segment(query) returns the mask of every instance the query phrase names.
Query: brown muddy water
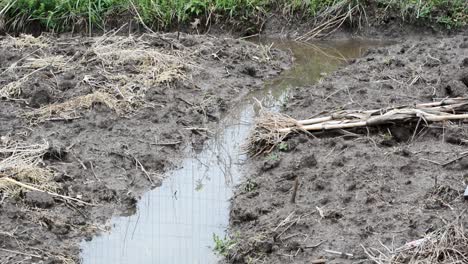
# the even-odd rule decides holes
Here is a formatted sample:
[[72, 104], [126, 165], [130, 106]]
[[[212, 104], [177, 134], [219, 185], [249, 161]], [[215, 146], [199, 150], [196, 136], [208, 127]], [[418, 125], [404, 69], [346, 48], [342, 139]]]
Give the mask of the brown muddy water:
[[198, 152], [191, 149], [186, 149], [186, 156], [178, 169], [168, 172], [162, 186], [143, 195], [137, 205], [137, 210], [130, 215], [114, 217], [110, 223], [110, 232], [103, 233], [89, 241], [83, 241], [81, 245], [81, 260], [83, 264], [128, 263], [217, 263], [220, 258], [214, 251], [214, 234], [224, 239], [229, 223], [230, 200], [235, 186], [246, 172], [243, 167], [247, 157], [242, 152], [242, 146], [253, 124], [256, 113], [255, 98], [262, 101], [263, 106], [276, 111], [288, 100], [288, 91], [294, 87], [312, 84], [350, 59], [360, 57], [368, 47], [383, 46], [382, 42], [363, 40], [351, 40], [311, 43], [284, 42], [268, 40], [262, 43], [275, 43], [275, 47], [290, 50], [295, 58], [294, 66], [280, 76], [266, 83], [263, 89], [252, 92], [223, 118], [216, 131], [212, 131], [212, 138], [206, 142], [203, 150]]

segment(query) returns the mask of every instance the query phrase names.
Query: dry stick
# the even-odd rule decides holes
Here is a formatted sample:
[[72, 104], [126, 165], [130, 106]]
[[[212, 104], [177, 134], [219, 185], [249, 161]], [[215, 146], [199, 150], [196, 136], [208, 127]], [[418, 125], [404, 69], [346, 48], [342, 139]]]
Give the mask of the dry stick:
[[153, 186], [155, 186], [155, 184], [151, 176], [146, 170], [144, 166], [142, 164], [136, 157], [132, 155], [132, 156], [136, 163], [138, 169], [138, 165], [139, 166], [141, 171], [144, 173], [148, 180], [151, 184]]
[[[321, 123], [309, 125], [294, 127], [279, 129], [278, 132], [283, 133], [289, 133], [296, 129], [308, 131], [319, 131], [323, 130], [344, 129], [349, 128], [364, 127], [370, 125], [381, 124], [386, 121], [385, 119], [379, 120], [382, 116], [378, 117], [372, 118], [366, 121], [362, 121], [346, 123]], [[432, 115], [423, 117], [426, 121], [436, 122], [450, 120], [455, 120], [468, 119], [468, 114], [461, 114], [457, 115], [446, 115], [436, 116]]]
[[291, 198], [290, 203], [294, 204], [295, 203], [297, 191], [299, 183], [299, 178], [297, 175], [294, 182], [293, 190]]
[[[428, 109], [444, 112], [453, 112], [455, 108], [460, 108], [464, 106], [468, 107], [468, 98], [456, 98], [452, 100], [446, 100], [447, 104], [441, 104], [445, 101], [435, 103], [423, 104], [417, 104], [415, 108], [419, 109], [430, 110]], [[360, 111], [345, 111], [336, 113], [337, 116], [343, 115], [343, 116], [355, 114], [366, 114], [370, 115], [384, 111], [388, 111], [403, 108], [404, 106], [399, 107], [391, 108], [386, 110], [382, 109], [377, 109]], [[297, 121], [298, 124], [302, 125], [306, 125], [320, 123], [336, 119], [333, 114], [329, 116], [321, 117]], [[459, 101], [464, 101], [464, 103], [459, 103]]]
[[311, 264], [324, 264], [328, 261], [325, 259], [315, 259], [317, 260], [313, 260], [312, 259]]
[[18, 251], [5, 249], [4, 248], [0, 248], [0, 251], [8, 252], [9, 253], [21, 255], [33, 257], [39, 258], [43, 258], [42, 256], [26, 253]]
[[140, 22], [143, 26], [145, 29], [154, 34], [155, 34], [155, 32], [145, 24], [141, 16], [138, 11], [138, 10], [133, 2], [134, 1], [130, 1], [131, 4], [137, 15]]
[[92, 173], [95, 179], [99, 182], [101, 181], [97, 176], [95, 172], [94, 167], [92, 161], [90, 161], [90, 165]]
[[338, 255], [350, 257], [353, 257], [353, 254], [342, 252], [331, 250], [324, 250], [325, 252]]
[[43, 190], [37, 188], [20, 182], [15, 180], [8, 177], [2, 177], [4, 178], [0, 178], [0, 181], [3, 180], [19, 186], [29, 190], [36, 191], [48, 194], [52, 196], [58, 197], [67, 200], [69, 200], [81, 203], [92, 206], [96, 206], [96, 204], [88, 203], [76, 198], [68, 197], [70, 196], [61, 195], [56, 193]]
[[442, 164], [438, 164], [441, 165], [444, 167], [463, 158], [468, 156], [468, 154], [463, 154], [465, 155], [461, 155], [461, 156], [447, 162]]

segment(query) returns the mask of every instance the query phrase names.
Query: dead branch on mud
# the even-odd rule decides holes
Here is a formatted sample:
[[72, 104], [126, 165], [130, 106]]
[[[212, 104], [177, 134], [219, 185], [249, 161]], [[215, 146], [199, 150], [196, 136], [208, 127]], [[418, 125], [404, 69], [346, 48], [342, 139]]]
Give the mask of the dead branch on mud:
[[366, 248], [361, 245], [368, 257], [374, 262], [378, 264], [423, 263], [468, 263], [468, 235], [465, 230], [462, 222], [459, 218], [456, 222], [449, 224], [433, 232], [428, 234], [423, 238], [407, 243], [399, 248], [393, 249], [383, 245], [387, 252], [374, 248]]
[[468, 119], [468, 98], [452, 98], [433, 103], [417, 104], [413, 106], [406, 106], [368, 110], [345, 110], [335, 112], [329, 115], [305, 120], [296, 120], [283, 114], [267, 112], [262, 110], [260, 117], [256, 120], [256, 124], [249, 138], [247, 149], [248, 153], [253, 156], [270, 152], [291, 133], [300, 132], [320, 131], [331, 130], [356, 128], [398, 123], [404, 123], [416, 121], [433, 122]]

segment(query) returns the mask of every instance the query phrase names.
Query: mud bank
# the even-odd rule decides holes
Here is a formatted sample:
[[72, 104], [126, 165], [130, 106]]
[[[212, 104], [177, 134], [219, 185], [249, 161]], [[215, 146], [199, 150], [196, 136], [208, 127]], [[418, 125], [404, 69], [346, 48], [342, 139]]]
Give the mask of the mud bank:
[[[287, 53], [230, 38], [179, 34], [159, 34], [122, 37], [110, 34], [95, 38], [42, 36], [38, 38], [26, 36], [18, 38], [0, 37], [0, 132], [1, 140], [0, 205], [0, 263], [77, 263], [80, 241], [109, 228], [108, 221], [113, 215], [126, 215], [134, 213], [136, 201], [142, 193], [160, 185], [166, 171], [177, 166], [184, 148], [189, 146], [200, 149], [221, 116], [248, 92], [256, 89], [266, 79], [277, 74], [288, 66], [290, 60]], [[26, 188], [17, 183], [27, 184]]]
[[[464, 122], [444, 122], [446, 123], [393, 125], [371, 129], [292, 135], [272, 154], [252, 159], [249, 164], [251, 170], [232, 201], [230, 234], [236, 245], [230, 252], [227, 261], [233, 263], [372, 263], [363, 248], [376, 248], [387, 254], [408, 242], [416, 240], [456, 219], [466, 210], [468, 205], [463, 199], [463, 192], [468, 182], [466, 171], [466, 143], [468, 132]], [[349, 65], [322, 79], [318, 84], [292, 88], [291, 97], [282, 112], [298, 119], [307, 119], [322, 113], [343, 109], [372, 109], [424, 102], [442, 98], [468, 95], [468, 37], [457, 36], [448, 38], [425, 37], [390, 46], [370, 49], [363, 58], [349, 61]], [[290, 201], [297, 183], [297, 194], [294, 204]], [[465, 229], [468, 222], [462, 219]]]

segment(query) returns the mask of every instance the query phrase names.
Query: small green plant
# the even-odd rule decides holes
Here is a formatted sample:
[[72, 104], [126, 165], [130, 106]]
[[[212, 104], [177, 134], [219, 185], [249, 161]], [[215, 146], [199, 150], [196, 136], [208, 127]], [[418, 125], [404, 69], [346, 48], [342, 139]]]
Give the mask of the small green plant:
[[288, 143], [284, 142], [280, 142], [282, 143], [279, 143], [277, 147], [278, 147], [278, 150], [283, 151], [288, 151], [289, 149], [289, 147]]
[[385, 141], [388, 141], [393, 139], [393, 137], [391, 133], [390, 132], [386, 132], [385, 134], [384, 132], [382, 136]]
[[251, 192], [255, 190], [258, 186], [258, 184], [250, 179], [248, 179], [245, 185], [244, 190], [246, 192]]
[[231, 249], [235, 246], [237, 242], [226, 237], [224, 239], [220, 238], [221, 237], [214, 233], [213, 234], [213, 239], [215, 244], [214, 251], [218, 254], [222, 256], [227, 256], [228, 253], [230, 249]]
[[280, 159], [278, 153], [274, 152], [271, 153], [266, 156], [266, 160], [271, 161], [278, 161]]

